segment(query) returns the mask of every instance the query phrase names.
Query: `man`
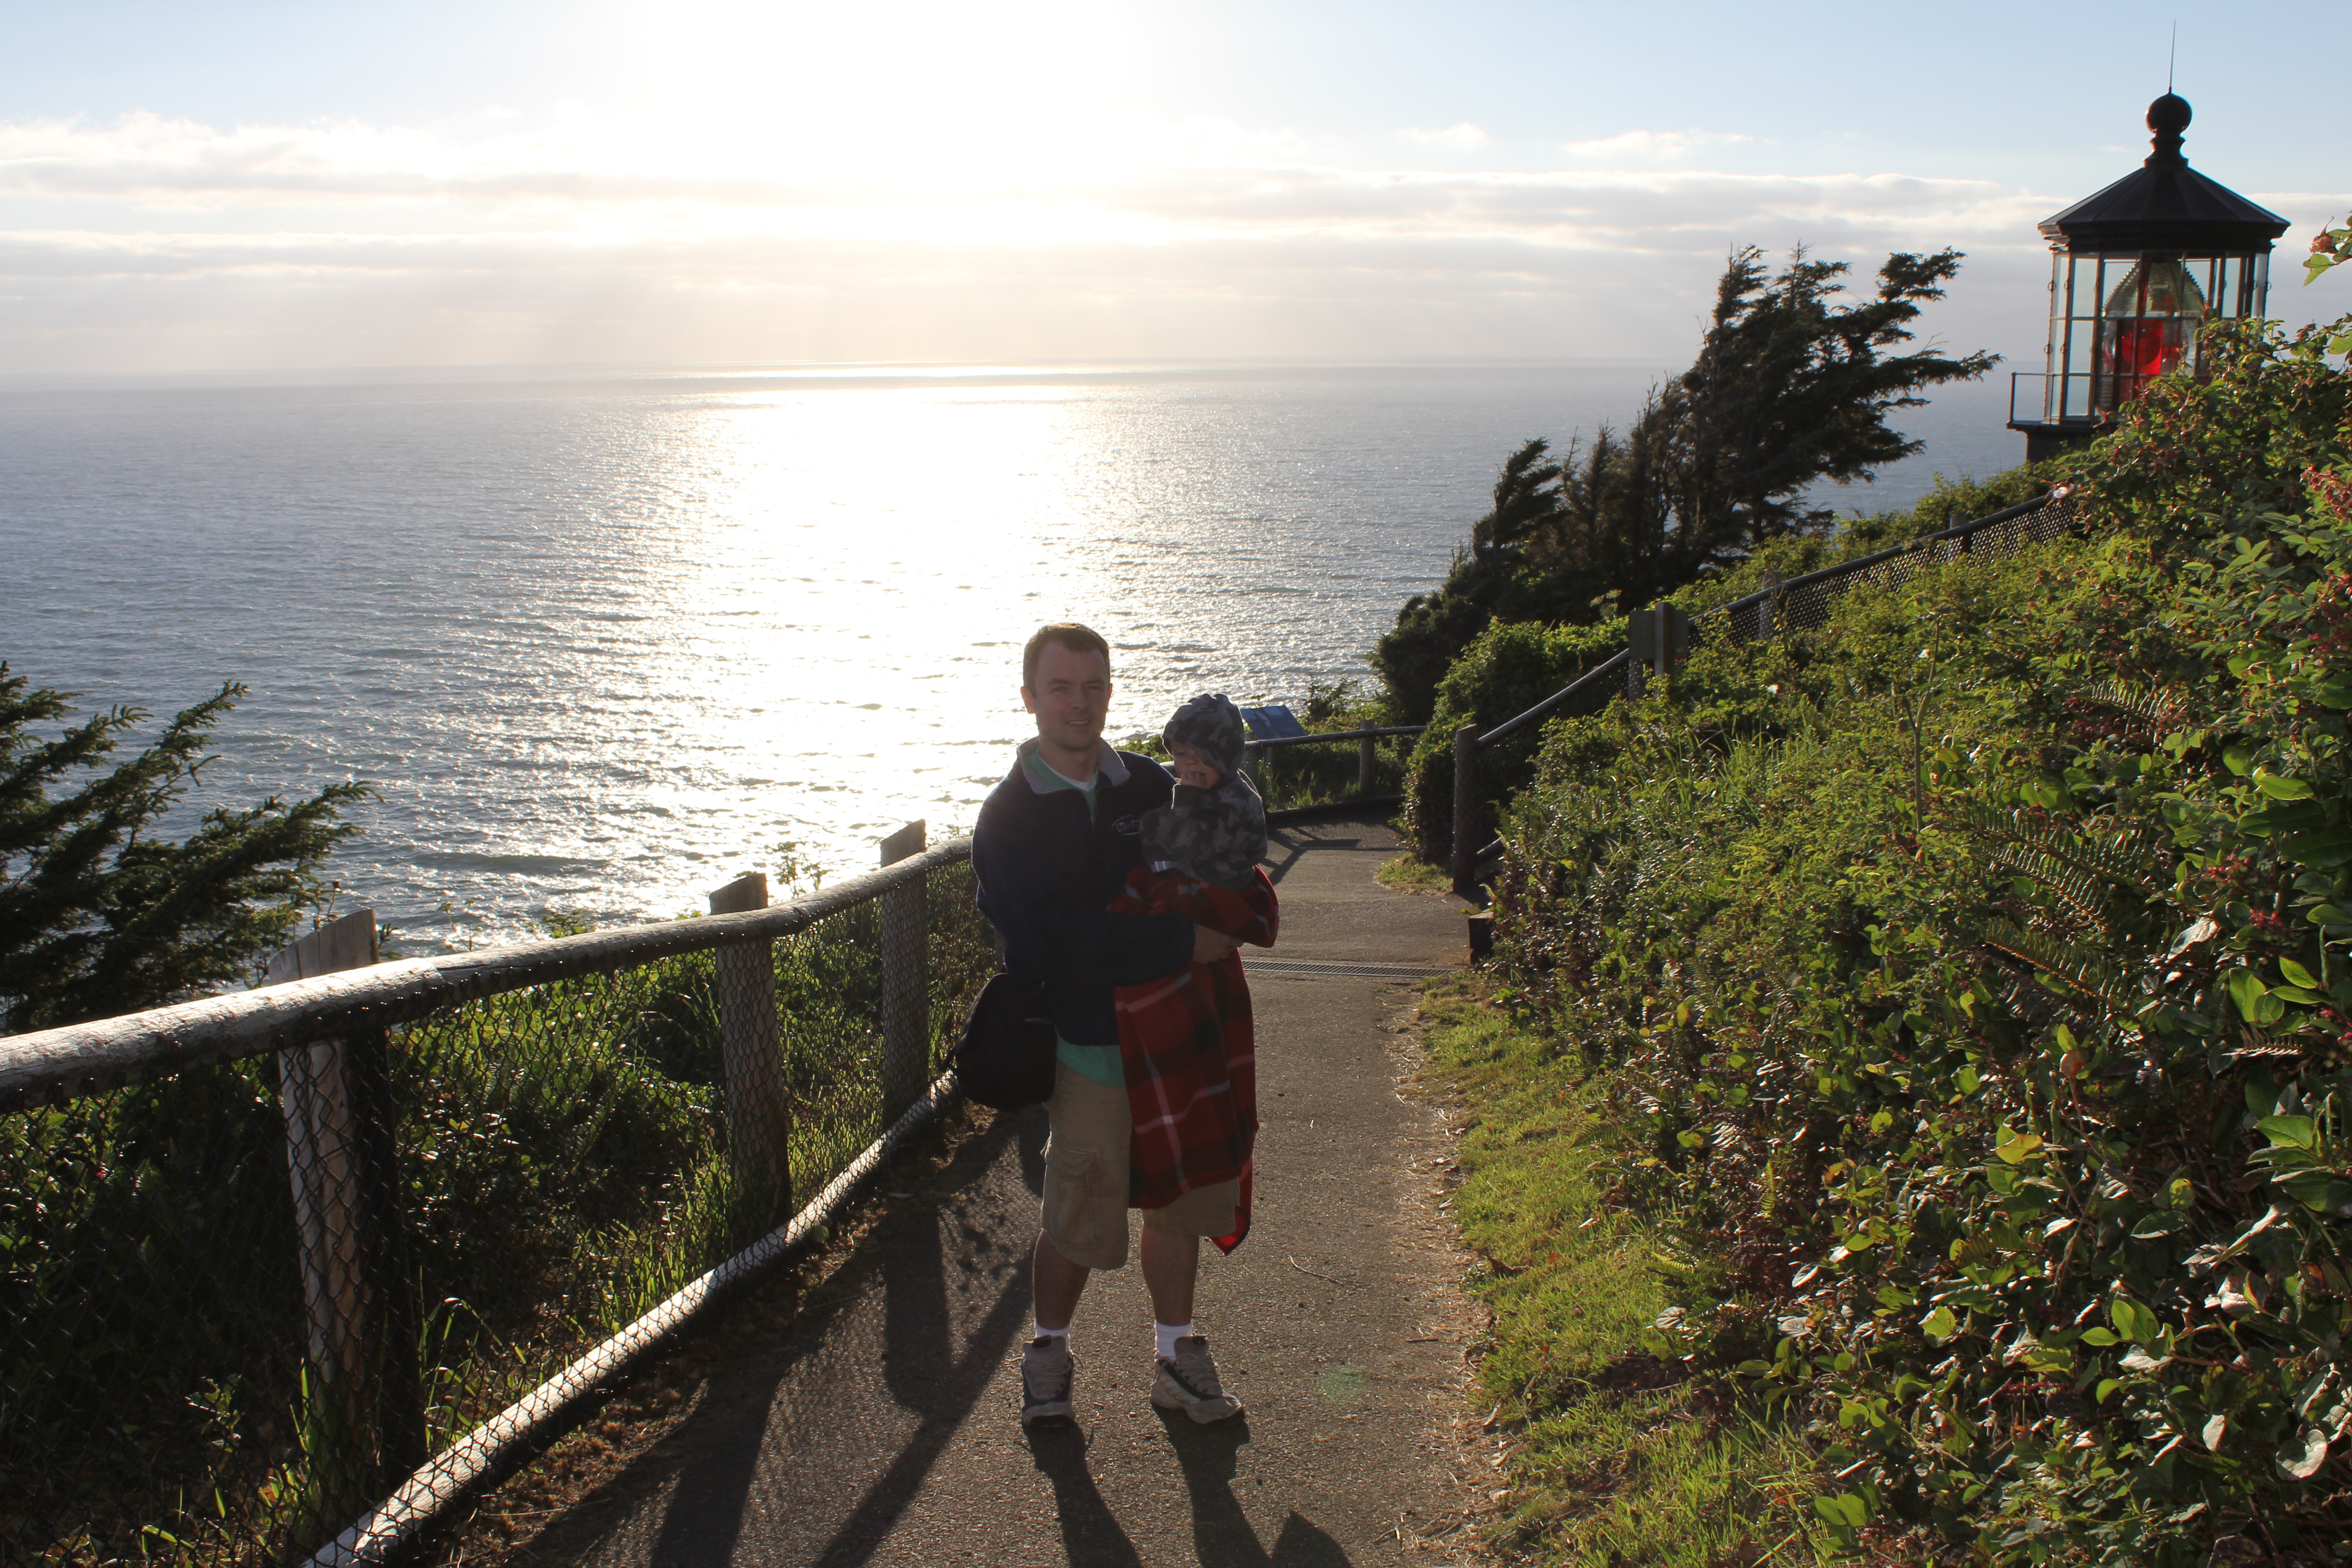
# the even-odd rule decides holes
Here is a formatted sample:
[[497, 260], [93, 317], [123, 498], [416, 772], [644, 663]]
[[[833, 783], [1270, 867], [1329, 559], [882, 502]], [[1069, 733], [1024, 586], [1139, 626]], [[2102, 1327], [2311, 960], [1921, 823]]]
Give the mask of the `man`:
[[[1112, 693], [1108, 644], [1087, 626], [1063, 623], [1041, 627], [1024, 647], [1021, 696], [1038, 731], [982, 806], [973, 839], [979, 904], [1003, 939], [1007, 970], [1039, 987], [1057, 1033], [1057, 1067], [1033, 1284], [1035, 1331], [1023, 1353], [1024, 1424], [1066, 1424], [1072, 1413], [1071, 1320], [1092, 1270], [1126, 1265], [1132, 1130], [1112, 991], [1220, 961], [1235, 949], [1233, 938], [1174, 914], [1112, 913], [1106, 909], [1141, 858], [1139, 817], [1171, 800], [1171, 776], [1150, 758], [1114, 750], [1101, 739]], [[1206, 1424], [1239, 1415], [1241, 1403], [1223, 1394], [1205, 1341], [1192, 1327], [1201, 1238], [1233, 1232], [1241, 1196], [1237, 1182], [1221, 1182], [1144, 1212], [1139, 1254], [1157, 1323], [1152, 1402]]]

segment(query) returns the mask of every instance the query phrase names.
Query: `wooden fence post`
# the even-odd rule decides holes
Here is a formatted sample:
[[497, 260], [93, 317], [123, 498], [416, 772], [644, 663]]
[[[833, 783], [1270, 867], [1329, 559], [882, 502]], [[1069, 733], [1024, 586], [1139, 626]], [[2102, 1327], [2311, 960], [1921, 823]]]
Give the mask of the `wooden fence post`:
[[1656, 639], [1657, 655], [1654, 668], [1663, 678], [1686, 659], [1691, 641], [1692, 617], [1678, 606], [1662, 604], [1656, 610]]
[[[928, 921], [926, 884], [920, 879], [879, 895], [883, 992], [883, 1056], [881, 1078], [884, 1123], [891, 1121], [921, 1093], [929, 1075], [930, 1028], [927, 964]], [[927, 844], [927, 824], [919, 818], [879, 842], [880, 865], [887, 867], [921, 852]]]
[[[348, 1483], [365, 1489], [408, 1472], [426, 1458], [414, 1281], [408, 1276], [385, 1033], [364, 1029], [279, 1051], [280, 1096], [302, 1278], [309, 1355]], [[276, 984], [372, 965], [377, 962], [377, 927], [373, 910], [360, 910], [311, 931], [270, 960], [264, 984]]]
[[1663, 677], [1683, 659], [1689, 644], [1691, 619], [1685, 612], [1668, 604], [1631, 614], [1628, 626], [1628, 698], [1636, 700], [1643, 694], [1651, 674]]
[[1476, 784], [1477, 724], [1474, 721], [1459, 726], [1454, 735], [1454, 789], [1452, 860], [1453, 891], [1465, 898], [1474, 897], [1475, 860], [1480, 845], [1477, 841], [1478, 807]]
[[[791, 1213], [793, 1190], [790, 1165], [791, 1109], [782, 1062], [775, 987], [773, 942], [753, 941], [721, 948], [714, 954], [720, 1012], [730, 1168], [735, 1184], [739, 1236], [749, 1237], [765, 1234]], [[738, 913], [766, 908], [769, 900], [765, 873], [751, 871], [709, 895], [712, 914]]]
[[1376, 749], [1377, 738], [1368, 726], [1360, 735], [1359, 759], [1359, 797], [1370, 798], [1374, 792], [1376, 774]]

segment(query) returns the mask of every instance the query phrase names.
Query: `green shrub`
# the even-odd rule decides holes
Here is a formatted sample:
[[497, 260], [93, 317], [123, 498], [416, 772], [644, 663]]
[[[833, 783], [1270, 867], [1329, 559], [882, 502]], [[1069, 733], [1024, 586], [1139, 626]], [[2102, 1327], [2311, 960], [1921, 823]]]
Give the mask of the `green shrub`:
[[[1490, 624], [1454, 664], [1438, 686], [1434, 716], [1406, 761], [1406, 827], [1421, 858], [1435, 863], [1450, 853], [1454, 791], [1453, 733], [1465, 721], [1492, 727], [1528, 710], [1624, 645], [1625, 624], [1622, 619], [1603, 626], [1548, 626], [1533, 622]], [[1477, 779], [1482, 801], [1482, 833], [1491, 831], [1496, 803], [1522, 783], [1540, 740], [1541, 726], [1534, 725], [1479, 753]]]
[[[1490, 727], [1531, 706], [1624, 645], [1623, 621], [1545, 629], [1539, 623], [1496, 623], [1464, 654], [1439, 686], [1436, 717], [1406, 763], [1407, 814], [1417, 851], [1424, 859], [1442, 859], [1449, 851], [1452, 804], [1451, 731], [1467, 715]], [[1979, 484], [1943, 484], [1909, 509], [1854, 521], [1834, 536], [1790, 536], [1765, 542], [1734, 570], [1691, 584], [1666, 599], [1696, 618], [1759, 591], [1769, 577], [1792, 579], [2027, 500], [2074, 474], [2081, 460], [2070, 457], [2010, 471]], [[1499, 800], [1528, 782], [1537, 738], [1515, 737], [1493, 756], [1481, 756], [1480, 781], [1489, 801]], [[1578, 714], [1549, 720], [1552, 726], [1577, 724]], [[1496, 813], [1489, 807], [1481, 822], [1491, 824]]]
[[1644, 1333], [1651, 1352], [1808, 1429], [1824, 1479], [1816, 1510], [1829, 1542], [1880, 1560], [1920, 1561], [1947, 1541], [1987, 1562], [2202, 1563], [2227, 1539], [2275, 1561], [2304, 1561], [2352, 1531], [2352, 478], [2344, 440], [2347, 383], [2304, 341], [2219, 331], [2211, 382], [2163, 381], [2078, 463], [2094, 531], [2000, 563], [1980, 558], [1839, 600], [1828, 627], [1763, 645], [1710, 645], [1643, 704], [1549, 727], [1536, 777], [1508, 811], [1499, 938], [1524, 1009], [1557, 1043], [1560, 1081], [1586, 1078], [1601, 1095], [1607, 1198], [1658, 1236], [1681, 1306]]

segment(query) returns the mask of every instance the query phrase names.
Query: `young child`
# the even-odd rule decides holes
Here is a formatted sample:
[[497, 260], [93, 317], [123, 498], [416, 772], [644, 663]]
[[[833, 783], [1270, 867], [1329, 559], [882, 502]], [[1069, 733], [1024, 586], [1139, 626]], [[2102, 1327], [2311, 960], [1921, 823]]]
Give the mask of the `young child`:
[[[1244, 1238], [1250, 1225], [1256, 1111], [1254, 1016], [1241, 957], [1236, 952], [1171, 976], [1114, 990], [1127, 1090], [1136, 1132], [1129, 1155], [1138, 1207], [1159, 1208], [1192, 1194], [1233, 1204], [1233, 1230], [1213, 1237], [1228, 1253]], [[1278, 902], [1271, 882], [1258, 865], [1267, 842], [1264, 805], [1239, 770], [1244, 732], [1239, 711], [1224, 696], [1205, 694], [1183, 704], [1163, 731], [1175, 761], [1174, 805], [1145, 813], [1140, 825], [1147, 864], [1131, 871], [1114, 911], [1177, 915], [1251, 945], [1270, 949], [1278, 932]]]
[[1171, 805], [1146, 813], [1140, 822], [1145, 859], [1155, 870], [1178, 870], [1224, 889], [1238, 891], [1250, 888], [1267, 845], [1266, 820], [1262, 800], [1240, 767], [1247, 735], [1239, 710], [1223, 694], [1202, 694], [1182, 704], [1162, 730], [1178, 781]]

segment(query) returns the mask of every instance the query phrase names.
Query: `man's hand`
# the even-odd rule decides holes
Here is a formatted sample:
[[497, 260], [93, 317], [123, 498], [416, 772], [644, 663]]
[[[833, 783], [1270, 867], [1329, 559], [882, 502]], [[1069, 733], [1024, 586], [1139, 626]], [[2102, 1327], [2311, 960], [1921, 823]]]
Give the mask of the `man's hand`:
[[1213, 963], [1233, 952], [1241, 943], [1222, 932], [1196, 923], [1194, 927], [1192, 963], [1196, 964]]

